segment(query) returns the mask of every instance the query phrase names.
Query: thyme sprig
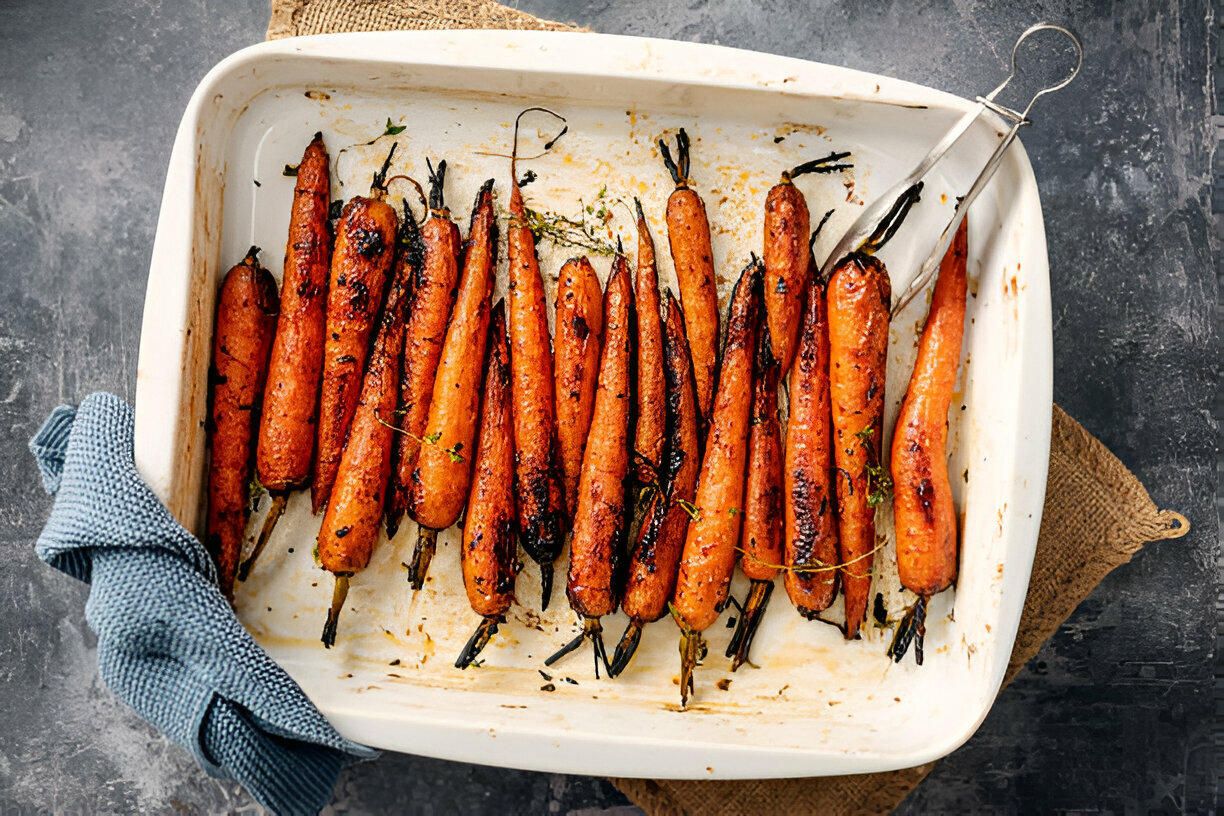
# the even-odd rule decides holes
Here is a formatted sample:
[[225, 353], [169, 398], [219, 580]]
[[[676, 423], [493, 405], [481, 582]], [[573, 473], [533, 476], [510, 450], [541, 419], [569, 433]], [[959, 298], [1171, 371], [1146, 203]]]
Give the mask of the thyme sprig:
[[546, 238], [556, 245], [581, 248], [598, 255], [611, 256], [616, 254], [616, 246], [605, 237], [612, 215], [607, 205], [607, 188], [605, 184], [599, 191], [593, 204], [586, 204], [580, 197], [579, 202], [580, 211], [576, 217], [567, 216], [525, 207], [523, 224], [511, 217], [511, 227], [528, 227], [537, 243]]
[[[430, 445], [436, 447], [441, 437], [441, 432], [437, 432], [420, 437], [403, 428], [387, 422], [376, 414], [375, 418], [378, 422], [394, 431], [405, 435], [423, 445]], [[461, 453], [463, 443], [459, 442], [448, 448], [441, 449], [447, 453], [452, 463], [464, 462], [464, 458]]]
[[874, 448], [870, 445], [876, 428], [869, 425], [855, 435], [867, 454], [867, 462], [864, 469], [867, 482], [867, 502], [870, 507], [876, 507], [892, 497], [893, 487], [893, 482], [888, 471], [877, 459]]

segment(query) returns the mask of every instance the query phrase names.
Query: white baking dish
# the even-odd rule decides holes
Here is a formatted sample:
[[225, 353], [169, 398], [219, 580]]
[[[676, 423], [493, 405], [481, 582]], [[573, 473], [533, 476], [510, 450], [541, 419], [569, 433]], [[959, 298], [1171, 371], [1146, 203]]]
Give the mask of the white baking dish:
[[[477, 668], [458, 672], [451, 664], [477, 621], [462, 592], [453, 530], [441, 537], [429, 585], [414, 596], [403, 575], [415, 528], [407, 522], [394, 543], [380, 542], [369, 569], [355, 578], [334, 650], [318, 642], [332, 581], [311, 558], [317, 523], [297, 494], [252, 579], [239, 587], [237, 606], [242, 621], [347, 737], [382, 748], [478, 763], [574, 773], [681, 778], [779, 777], [877, 771], [919, 764], [948, 753], [972, 735], [994, 700], [1010, 654], [1027, 587], [1043, 504], [1050, 427], [1051, 337], [1047, 260], [1037, 189], [1023, 148], [1017, 143], [970, 214], [970, 303], [961, 383], [952, 415], [950, 461], [963, 518], [963, 552], [957, 589], [936, 598], [929, 613], [926, 666], [894, 665], [883, 655], [891, 631], [868, 625], [858, 642], [845, 643], [834, 628], [801, 620], [779, 590], [757, 638], [751, 666], [731, 675], [722, 653], [730, 633], [721, 620], [708, 633], [710, 647], [690, 710], [678, 711], [676, 628], [668, 619], [649, 626], [631, 669], [614, 681], [594, 679], [589, 654], [575, 654], [549, 672], [555, 691], [543, 691], [542, 660], [576, 630], [559, 590], [547, 615], [517, 606]], [[475, 188], [492, 175], [502, 207], [509, 178], [508, 153], [513, 116], [526, 105], [546, 104], [570, 117], [570, 131], [545, 158], [525, 162], [541, 179], [526, 189], [530, 205], [570, 215], [606, 185], [610, 199], [639, 195], [652, 221], [665, 283], [673, 282], [662, 216], [671, 185], [652, 143], [681, 124], [694, 136], [693, 176], [709, 207], [723, 295], [751, 250], [760, 251], [763, 197], [783, 169], [838, 148], [854, 151], [852, 177], [801, 177], [814, 219], [837, 207], [817, 247], [820, 258], [869, 197], [897, 180], [970, 104], [962, 99], [897, 80], [793, 59], [704, 45], [599, 35], [475, 31], [351, 34], [264, 43], [238, 53], [216, 66], [194, 93], [175, 142], [154, 250], [141, 341], [136, 410], [136, 459], [141, 472], [180, 521], [198, 532], [202, 520], [207, 366], [217, 281], [252, 243], [265, 247], [263, 262], [279, 276], [293, 180], [281, 175], [317, 129], [323, 131], [340, 181], [333, 198], [361, 193], [391, 139], [339, 153], [382, 134], [387, 117], [402, 125], [396, 170], [424, 178], [424, 156], [448, 159], [448, 200], [464, 228]], [[907, 240], [941, 225], [997, 138], [993, 122], [977, 123], [883, 257], [895, 271], [894, 290], [906, 284]], [[905, 387], [926, 305], [920, 297], [894, 322], [886, 428], [890, 426]], [[877, 586], [894, 618], [902, 605], [889, 545], [878, 558]], [[561, 259], [575, 252], [539, 244], [549, 292]], [[529, 564], [518, 583], [529, 608], [538, 604], [538, 572]], [[618, 638], [625, 620], [619, 615], [604, 620], [609, 639]], [[613, 229], [628, 229], [628, 211], [614, 205]], [[885, 511], [879, 531], [892, 533]]]

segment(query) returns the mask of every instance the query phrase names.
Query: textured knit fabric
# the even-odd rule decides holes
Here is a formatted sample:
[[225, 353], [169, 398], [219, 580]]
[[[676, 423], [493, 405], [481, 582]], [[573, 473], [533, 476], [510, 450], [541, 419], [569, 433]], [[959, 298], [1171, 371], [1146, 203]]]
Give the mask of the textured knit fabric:
[[35, 548], [39, 557], [55, 568], [92, 585], [85, 616], [98, 637], [100, 675], [113, 692], [157, 728], [189, 750], [210, 775], [239, 781], [263, 805], [281, 814], [315, 814], [326, 805], [340, 770], [357, 760], [377, 756], [374, 751], [344, 739], [326, 721], [295, 682], [251, 639], [216, 586], [215, 570], [202, 544], [178, 524], [138, 475], [133, 460], [133, 412], [127, 404], [113, 395], [99, 393], [90, 396], [77, 408], [57, 407], [30, 444], [48, 492], [57, 496], [51, 514]]

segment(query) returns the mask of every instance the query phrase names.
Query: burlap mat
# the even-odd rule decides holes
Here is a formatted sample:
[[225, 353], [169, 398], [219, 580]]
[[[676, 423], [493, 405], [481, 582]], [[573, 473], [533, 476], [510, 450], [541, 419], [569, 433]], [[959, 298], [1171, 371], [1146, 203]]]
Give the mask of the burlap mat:
[[[1130, 559], [1145, 542], [1180, 537], [1190, 528], [1180, 513], [1158, 510], [1135, 476], [1096, 439], [1058, 407], [1054, 405], [1050, 461], [1045, 508], [1028, 597], [1005, 681], [1009, 681], [1107, 574]], [[615, 779], [611, 781], [651, 816], [733, 816], [750, 813], [833, 816], [890, 813], [933, 768], [935, 763], [890, 773], [767, 781], [690, 781]], [[573, 25], [543, 20], [487, 0], [273, 0], [268, 39], [334, 32], [463, 28], [573, 30]]]

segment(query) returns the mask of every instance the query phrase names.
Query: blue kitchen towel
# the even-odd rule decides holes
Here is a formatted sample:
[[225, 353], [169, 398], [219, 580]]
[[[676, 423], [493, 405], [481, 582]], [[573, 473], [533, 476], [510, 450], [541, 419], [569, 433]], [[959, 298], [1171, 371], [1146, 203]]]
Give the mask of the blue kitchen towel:
[[55, 409], [30, 444], [48, 492], [57, 496], [48, 521], [35, 547], [39, 557], [54, 567], [92, 585], [85, 618], [97, 635], [100, 675], [112, 691], [156, 727], [189, 750], [210, 775], [237, 780], [266, 808], [282, 814], [315, 814], [327, 804], [340, 771], [351, 763], [376, 756], [377, 752], [342, 738], [327, 722], [294, 681], [251, 639], [218, 589], [213, 564], [201, 543], [180, 526], [140, 477], [134, 465], [133, 411], [122, 399], [106, 393], [94, 393], [75, 410], [65, 405]]

